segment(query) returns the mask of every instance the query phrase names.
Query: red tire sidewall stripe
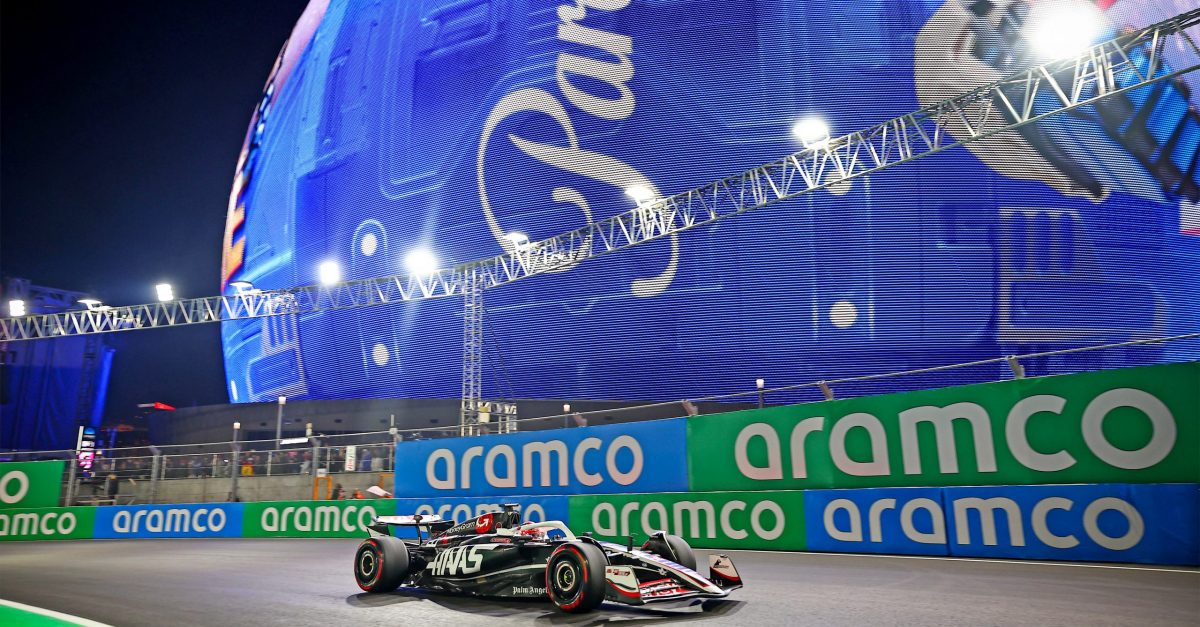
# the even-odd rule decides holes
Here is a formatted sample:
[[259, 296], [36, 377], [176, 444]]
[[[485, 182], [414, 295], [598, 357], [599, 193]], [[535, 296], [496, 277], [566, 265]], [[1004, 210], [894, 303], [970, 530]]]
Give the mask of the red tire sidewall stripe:
[[[356, 576], [356, 582], [362, 590], [370, 592], [370, 586], [375, 585], [381, 577], [383, 565], [383, 554], [377, 541], [373, 540], [366, 540], [363, 545], [369, 544], [374, 547], [377, 561], [374, 577], [365, 585]], [[361, 562], [355, 564], [356, 572]]]
[[548, 567], [546, 572], [547, 584], [547, 589], [552, 598], [561, 609], [570, 611], [582, 603], [588, 579], [587, 572], [587, 560], [579, 550], [572, 546], [566, 545], [556, 550], [551, 557], [550, 562], [554, 561], [558, 554], [568, 550], [574, 553], [579, 558], [580, 566], [583, 576], [584, 585], [581, 586], [578, 594], [573, 602], [567, 605], [559, 604], [554, 597], [553, 588], [550, 581], [550, 570]]

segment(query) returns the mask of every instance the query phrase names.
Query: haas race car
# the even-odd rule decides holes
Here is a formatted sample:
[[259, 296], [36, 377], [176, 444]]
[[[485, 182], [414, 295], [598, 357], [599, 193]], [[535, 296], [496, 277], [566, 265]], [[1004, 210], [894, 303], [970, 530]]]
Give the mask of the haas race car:
[[[690, 546], [680, 537], [656, 531], [640, 548], [633, 548], [632, 537], [626, 545], [596, 540], [586, 535], [576, 536], [561, 521], [522, 523], [514, 505], [504, 505], [504, 511], [485, 514], [460, 525], [435, 515], [380, 516], [369, 527], [371, 536], [360, 544], [354, 559], [354, 574], [359, 587], [369, 593], [390, 592], [402, 585], [431, 590], [495, 597], [548, 598], [562, 611], [574, 613], [590, 611], [606, 600], [630, 605], [674, 601], [721, 599], [742, 585], [739, 573], [726, 555], [709, 555], [709, 576], [696, 573], [696, 559]], [[404, 527], [416, 528], [416, 540], [402, 539], [392, 532]]]

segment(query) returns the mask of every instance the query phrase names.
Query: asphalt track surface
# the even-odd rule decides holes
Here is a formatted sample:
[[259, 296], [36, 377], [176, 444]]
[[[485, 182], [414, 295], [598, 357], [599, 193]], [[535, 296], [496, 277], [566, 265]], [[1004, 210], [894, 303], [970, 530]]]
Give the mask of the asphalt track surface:
[[[1183, 568], [1113, 567], [1043, 563], [729, 551], [748, 585], [725, 600], [671, 611], [606, 604], [591, 614], [565, 615], [546, 602], [493, 600], [401, 590], [391, 594], [363, 595], [352, 580], [351, 563], [358, 540], [145, 540], [0, 543], [0, 598], [58, 611], [114, 625], [384, 625], [453, 626], [507, 624], [578, 625], [702, 623], [706, 625], [1058, 625], [1195, 625], [1200, 623], [1200, 570]], [[700, 563], [706, 563], [705, 551], [697, 551]]]

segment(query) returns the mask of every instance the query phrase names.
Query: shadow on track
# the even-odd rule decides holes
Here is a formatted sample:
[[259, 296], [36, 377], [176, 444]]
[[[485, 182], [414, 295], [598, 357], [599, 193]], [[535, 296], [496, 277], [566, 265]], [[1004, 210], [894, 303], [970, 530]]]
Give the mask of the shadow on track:
[[402, 588], [392, 593], [378, 594], [361, 593], [348, 596], [345, 603], [354, 607], [373, 608], [424, 601], [430, 602], [448, 610], [479, 616], [516, 617], [549, 625], [566, 625], [589, 627], [628, 622], [643, 625], [662, 624], [731, 616], [740, 610], [744, 602], [733, 600], [712, 600], [675, 609], [666, 609], [626, 606], [614, 603], [606, 603], [590, 613], [580, 614], [569, 614], [558, 611], [547, 600], [527, 598], [517, 599], [480, 597], [430, 592], [408, 588]]

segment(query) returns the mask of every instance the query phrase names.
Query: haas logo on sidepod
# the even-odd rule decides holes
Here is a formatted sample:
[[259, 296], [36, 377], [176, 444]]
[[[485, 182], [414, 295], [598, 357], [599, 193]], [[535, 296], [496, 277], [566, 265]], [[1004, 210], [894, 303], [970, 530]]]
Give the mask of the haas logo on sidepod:
[[477, 573], [481, 570], [484, 558], [484, 553], [493, 549], [497, 545], [484, 545], [461, 546], [446, 549], [439, 552], [434, 560], [428, 567], [434, 576], [459, 575], [468, 575]]

